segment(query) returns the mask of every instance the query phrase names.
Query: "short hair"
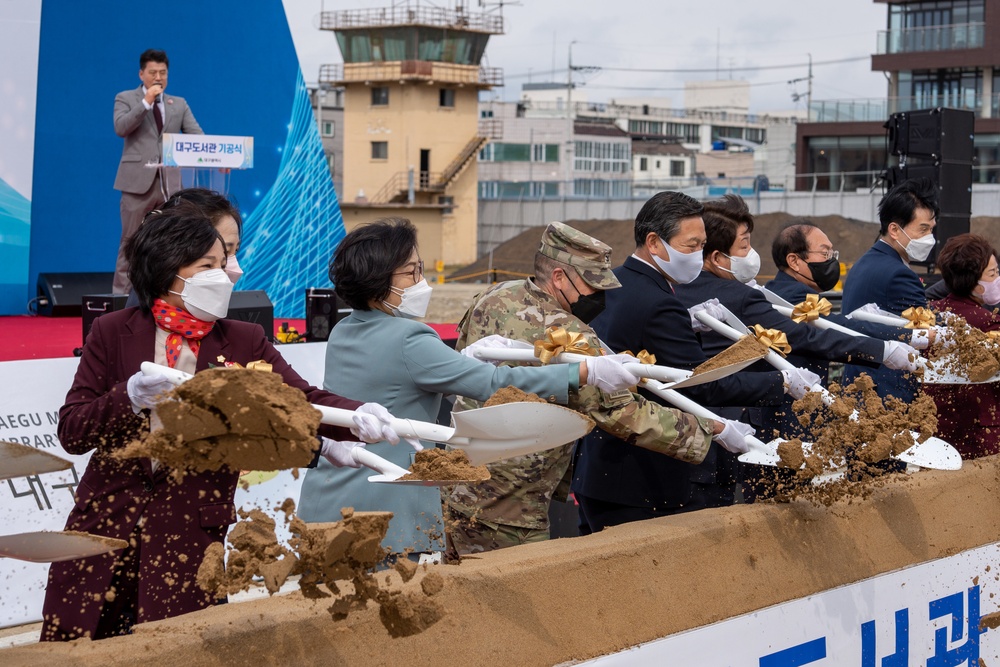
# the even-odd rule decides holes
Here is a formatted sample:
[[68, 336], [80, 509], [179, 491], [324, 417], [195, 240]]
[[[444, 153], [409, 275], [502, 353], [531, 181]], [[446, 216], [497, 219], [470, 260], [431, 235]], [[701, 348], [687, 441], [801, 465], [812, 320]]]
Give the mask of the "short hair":
[[551, 275], [556, 268], [560, 268], [569, 275], [571, 273], [575, 274], [583, 280], [576, 268], [569, 264], [556, 260], [545, 255], [539, 251], [536, 251], [533, 264], [533, 272], [536, 284], [540, 286], [549, 284]]
[[788, 268], [787, 257], [791, 253], [804, 258], [809, 249], [807, 235], [811, 229], [820, 229], [817, 225], [804, 219], [796, 219], [789, 222], [779, 231], [772, 244], [771, 253], [774, 264], [779, 270]]
[[169, 60], [165, 51], [156, 49], [148, 49], [141, 54], [139, 59], [140, 67], [140, 71], [145, 69], [146, 65], [150, 62], [163, 63], [169, 70]]
[[888, 229], [888, 225], [894, 221], [902, 227], [913, 221], [916, 209], [923, 208], [930, 210], [935, 220], [940, 212], [937, 191], [932, 181], [926, 178], [902, 181], [887, 192], [879, 203], [880, 236], [886, 236]]
[[214, 225], [218, 223], [220, 219], [226, 215], [233, 217], [236, 222], [239, 234], [242, 239], [243, 221], [239, 208], [233, 200], [213, 190], [202, 188], [187, 188], [175, 192], [161, 208], [161, 210], [167, 210], [182, 202], [188, 202], [197, 206], [210, 220]]
[[209, 252], [216, 242], [225, 243], [207, 216], [192, 204], [178, 204], [169, 210], [156, 212], [146, 218], [135, 234], [126, 241], [125, 255], [129, 263], [128, 275], [139, 301], [140, 307], [145, 313], [151, 310], [154, 300], [166, 294], [180, 269], [195, 262]]
[[753, 217], [745, 201], [737, 194], [727, 194], [721, 199], [707, 202], [704, 206], [703, 218], [706, 232], [706, 244], [703, 251], [706, 258], [717, 249], [728, 256], [739, 233], [739, 227], [744, 224], [752, 234], [754, 226]]
[[642, 247], [649, 233], [654, 232], [666, 243], [679, 232], [680, 221], [688, 218], [702, 216], [704, 209], [703, 205], [697, 200], [683, 193], [670, 191], [665, 191], [656, 194], [645, 203], [637, 215], [634, 228], [634, 235], [637, 248]]
[[949, 238], [939, 253], [937, 260], [944, 281], [952, 293], [960, 297], [966, 297], [972, 294], [995, 251], [987, 239], [979, 235], [967, 233]]
[[409, 261], [410, 255], [417, 246], [416, 229], [407, 218], [387, 217], [355, 228], [340, 242], [330, 263], [329, 276], [336, 292], [351, 308], [359, 310], [372, 310], [368, 301], [385, 299], [390, 291], [393, 273]]

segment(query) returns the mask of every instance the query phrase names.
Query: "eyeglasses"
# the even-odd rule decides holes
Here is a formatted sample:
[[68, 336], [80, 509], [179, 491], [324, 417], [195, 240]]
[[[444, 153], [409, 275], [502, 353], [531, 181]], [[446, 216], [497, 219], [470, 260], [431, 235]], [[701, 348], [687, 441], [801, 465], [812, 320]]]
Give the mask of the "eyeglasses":
[[424, 263], [422, 260], [418, 260], [415, 265], [412, 271], [401, 272], [392, 274], [393, 276], [406, 275], [411, 276], [414, 283], [418, 283], [423, 275]]
[[835, 259], [839, 259], [839, 251], [835, 250], [823, 251], [825, 250], [809, 250], [804, 254], [817, 254], [822, 256], [826, 260]]

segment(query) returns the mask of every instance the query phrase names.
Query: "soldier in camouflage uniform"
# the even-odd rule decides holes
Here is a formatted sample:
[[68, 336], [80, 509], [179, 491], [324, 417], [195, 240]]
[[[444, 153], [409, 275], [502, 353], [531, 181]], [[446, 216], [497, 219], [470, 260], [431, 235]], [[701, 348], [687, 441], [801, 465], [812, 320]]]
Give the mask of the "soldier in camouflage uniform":
[[[535, 260], [533, 278], [500, 283], [484, 291], [459, 323], [458, 351], [491, 334], [528, 342], [544, 338], [546, 328], [555, 326], [582, 335], [593, 350], [600, 349], [600, 341], [586, 322], [596, 316], [603, 305], [603, 291], [621, 286], [610, 267], [611, 248], [604, 243], [562, 223], [554, 221], [545, 229]], [[444, 488], [444, 499], [452, 547], [461, 555], [548, 539], [548, 507], [557, 489], [568, 495], [569, 472], [574, 442], [544, 452], [508, 459], [488, 465], [491, 477], [488, 482]], [[598, 427], [632, 444], [695, 464], [703, 460], [711, 444], [713, 433], [719, 433], [723, 425], [651, 402], [627, 390], [610, 394], [588, 385], [571, 394], [568, 406], [594, 418]], [[481, 405], [466, 398], [459, 398], [454, 410], [472, 409]]]

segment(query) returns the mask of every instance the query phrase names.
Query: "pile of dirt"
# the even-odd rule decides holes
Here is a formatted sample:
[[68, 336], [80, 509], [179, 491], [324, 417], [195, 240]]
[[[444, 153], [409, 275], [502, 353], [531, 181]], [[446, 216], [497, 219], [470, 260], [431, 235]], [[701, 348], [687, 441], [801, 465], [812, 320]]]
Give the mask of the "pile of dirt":
[[973, 382], [983, 382], [1000, 372], [1000, 340], [968, 324], [964, 318], [953, 314], [947, 314], [947, 323], [949, 331], [950, 345], [936, 345], [931, 349], [930, 358], [935, 370], [969, 379]]
[[321, 414], [309, 404], [301, 391], [288, 387], [278, 374], [234, 367], [206, 369], [169, 393], [166, 400], [159, 404], [156, 411], [162, 426], [124, 448], [118, 455], [124, 458], [152, 457], [182, 474], [184, 470], [216, 470], [224, 466], [237, 470], [277, 470], [304, 467], [312, 461], [317, 445], [317, 435]]
[[752, 336], [745, 336], [729, 347], [701, 364], [694, 369], [693, 374], [697, 375], [731, 365], [750, 360], [757, 360], [767, 355], [768, 348]]
[[[863, 221], [836, 215], [798, 217], [778, 212], [755, 216], [752, 242], [761, 257], [761, 267], [757, 282], [762, 283], [774, 276], [776, 268], [771, 258], [771, 246], [779, 231], [793, 220], [808, 220], [822, 229], [829, 237], [840, 254], [840, 260], [849, 267], [863, 255], [875, 241], [879, 230], [877, 221]], [[493, 250], [492, 265], [498, 272], [497, 280], [511, 280], [512, 274], [531, 274], [533, 270], [533, 259], [545, 227], [539, 226], [528, 229]], [[612, 266], [620, 266], [635, 249], [633, 220], [567, 220], [563, 222], [608, 244], [612, 249]], [[971, 220], [971, 232], [985, 237], [996, 247], [1000, 247], [1000, 217], [978, 217]], [[484, 256], [472, 264], [448, 276], [448, 280], [462, 280], [461, 276], [479, 274], [490, 269], [490, 257]], [[483, 275], [477, 275], [470, 281], [483, 281]]]
[[480, 482], [490, 480], [490, 474], [486, 466], [472, 466], [464, 450], [460, 449], [446, 450], [435, 448], [428, 448], [416, 453], [414, 462], [410, 465], [408, 473], [402, 476], [399, 480], [469, 481]]
[[[167, 620], [138, 625], [132, 635], [93, 642], [47, 643], [3, 649], [4, 667], [71, 664], [81, 667], [217, 664], [346, 664], [383, 665], [460, 663], [485, 666], [570, 664], [860, 581], [996, 542], [1000, 529], [1000, 455], [967, 462], [960, 471], [924, 471], [908, 477], [895, 476], [865, 503], [840, 502], [829, 508], [807, 503], [737, 505], [624, 524], [589, 536], [549, 541], [482, 553], [456, 567], [435, 567], [445, 586], [435, 597], [448, 614], [422, 633], [391, 641], [375, 605], [353, 611], [344, 621], [332, 622], [320, 603], [297, 593], [213, 607]], [[983, 618], [997, 611], [995, 595], [1000, 595], [994, 572], [979, 577]], [[397, 570], [377, 574], [402, 590], [422, 591], [418, 577], [404, 585]], [[692, 562], [705, 572], [724, 572], [726, 576], [692, 576]]]
[[[306, 599], [335, 598], [327, 610], [334, 620], [344, 620], [351, 611], [365, 608], [370, 600], [379, 604], [382, 622], [392, 637], [408, 636], [424, 631], [443, 617], [444, 611], [440, 604], [430, 598], [442, 590], [443, 580], [438, 573], [428, 573], [422, 578], [420, 591], [404, 590], [385, 581], [382, 585], [372, 571], [389, 553], [380, 545], [385, 536], [392, 514], [387, 512], [355, 512], [350, 508], [341, 509], [342, 522], [308, 524], [293, 516], [294, 504], [289, 498], [282, 506], [292, 537], [288, 546], [278, 544], [274, 520], [258, 509], [240, 513], [241, 519], [231, 531], [228, 539], [230, 546], [227, 564], [222, 544], [209, 545], [198, 573], [198, 586], [220, 599], [251, 587], [254, 577], [261, 577], [270, 595], [276, 593], [290, 576], [301, 575], [297, 585]], [[416, 563], [411, 567], [399, 561], [396, 566], [406, 584], [416, 574]]]
[[[813, 441], [808, 451], [803, 451], [801, 438], [795, 438], [779, 446], [780, 465], [797, 471], [795, 481], [789, 485], [777, 481], [776, 499], [780, 501], [801, 498], [827, 505], [844, 498], [849, 501], [869, 497], [874, 487], [887, 482], [885, 461], [916, 445], [912, 432], [918, 434], [917, 440], [923, 442], [937, 430], [937, 413], [933, 398], [922, 393], [908, 403], [890, 396], [883, 399], [876, 394], [875, 384], [868, 375], [862, 373], [853, 383], [843, 388], [834, 382], [828, 390], [834, 401], [829, 405], [824, 404], [821, 394], [813, 392], [792, 404], [801, 426], [812, 434]], [[815, 485], [808, 483], [821, 474], [841, 471], [845, 473], [841, 479], [831, 483]]]
[[525, 402], [546, 403], [546, 401], [534, 393], [527, 393], [515, 386], [509, 385], [509, 386], [499, 389], [491, 396], [487, 400], [482, 407], [490, 407], [510, 403]]

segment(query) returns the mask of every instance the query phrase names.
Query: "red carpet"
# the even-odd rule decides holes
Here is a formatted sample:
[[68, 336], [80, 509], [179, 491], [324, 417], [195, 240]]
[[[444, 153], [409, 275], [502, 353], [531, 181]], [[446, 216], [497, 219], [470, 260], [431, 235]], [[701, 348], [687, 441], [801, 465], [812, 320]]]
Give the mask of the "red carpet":
[[[4, 341], [0, 348], [0, 361], [69, 357], [73, 356], [73, 350], [82, 345], [82, 318], [30, 316], [0, 316], [0, 341]], [[453, 324], [429, 324], [446, 341], [457, 339], [457, 327]], [[304, 320], [284, 319], [275, 319], [274, 324], [276, 334], [282, 324], [287, 322], [290, 327], [297, 329], [300, 333], [304, 331]]]

